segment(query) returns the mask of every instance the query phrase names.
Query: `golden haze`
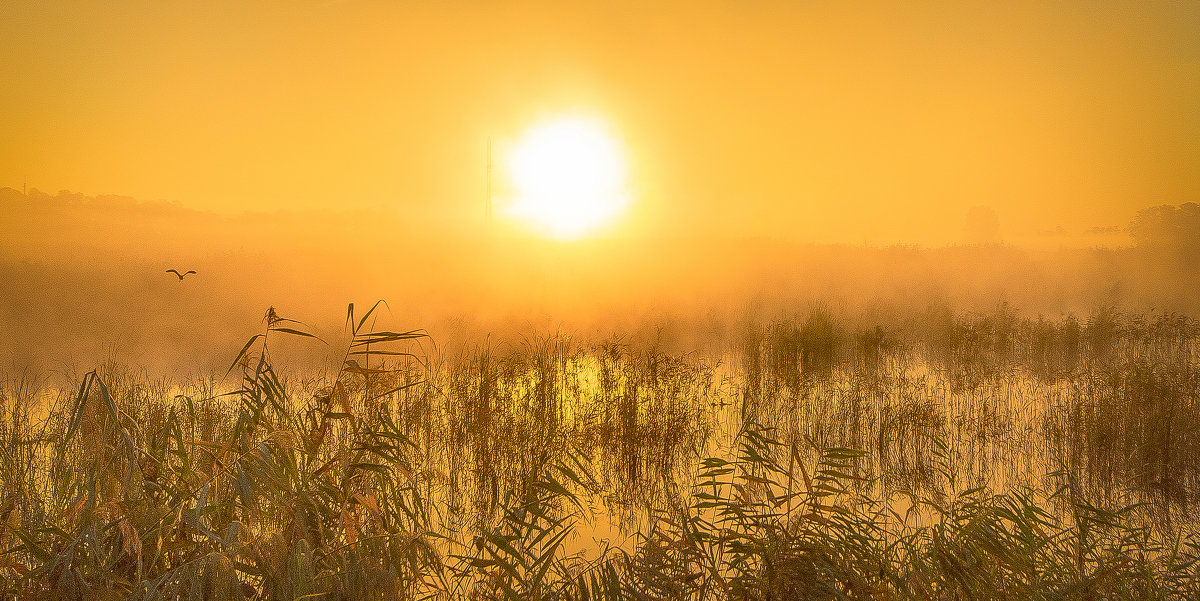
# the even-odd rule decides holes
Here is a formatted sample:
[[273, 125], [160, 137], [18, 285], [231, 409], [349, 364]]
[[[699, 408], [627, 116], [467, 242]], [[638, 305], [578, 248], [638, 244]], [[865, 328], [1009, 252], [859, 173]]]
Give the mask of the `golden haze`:
[[[15, 1], [0, 7], [0, 225], [0, 287], [11, 356], [116, 353], [135, 363], [204, 351], [220, 363], [271, 303], [297, 318], [337, 320], [348, 302], [388, 298], [403, 322], [441, 332], [533, 324], [536, 331], [569, 321], [598, 335], [666, 323], [664, 315], [725, 328], [747, 308], [801, 310], [816, 301], [862, 308], [891, 301], [918, 308], [941, 302], [968, 309], [1006, 301], [1032, 314], [1058, 315], [1118, 302], [1195, 312], [1196, 300], [1179, 261], [1083, 248], [1131, 246], [1126, 226], [1140, 208], [1200, 200], [1200, 9], [1195, 3], [1089, 2], [852, 4], [559, 2], [42, 3]], [[497, 172], [531, 126], [580, 114], [604, 121], [623, 148], [630, 204], [626, 213], [580, 242], [537, 239], [501, 220], [485, 232], [486, 147], [493, 139]], [[195, 268], [201, 274], [181, 284], [162, 271]], [[496, 177], [497, 198], [512, 192]], [[192, 339], [185, 349], [159, 342]]]
[[963, 214], [974, 205], [992, 206], [1010, 237], [1084, 222], [1087, 227], [1124, 223], [1138, 207], [1196, 200], [1195, 174], [1200, 168], [1200, 10], [1192, 3], [1096, 2], [745, 3], [373, 2], [240, 3], [36, 2], [5, 2], [0, 34], [0, 115], [0, 183], [19, 189], [26, 177], [31, 187], [166, 200], [213, 211], [343, 208], [395, 209], [418, 219], [454, 224], [480, 216], [485, 139], [512, 139], [533, 122], [569, 110], [602, 115], [616, 125], [632, 151], [631, 178], [638, 206], [626, 234], [728, 232], [809, 242], [940, 243], [959, 239]]

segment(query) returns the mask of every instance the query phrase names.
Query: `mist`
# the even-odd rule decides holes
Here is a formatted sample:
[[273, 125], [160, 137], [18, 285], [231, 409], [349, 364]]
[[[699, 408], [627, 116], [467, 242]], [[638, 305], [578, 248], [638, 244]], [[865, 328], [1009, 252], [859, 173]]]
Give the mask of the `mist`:
[[[126, 197], [0, 190], [0, 216], [10, 234], [0, 248], [0, 329], [5, 336], [3, 364], [15, 369], [66, 370], [112, 361], [168, 373], [198, 375], [223, 372], [241, 344], [259, 330], [267, 307], [301, 322], [328, 343], [298, 344], [296, 359], [316, 364], [337, 357], [348, 303], [363, 309], [383, 299], [379, 317], [388, 327], [427, 330], [435, 347], [482, 342], [506, 344], [556, 332], [591, 341], [618, 338], [684, 351], [720, 351], [735, 343], [747, 322], [802, 317], [818, 307], [862, 327], [901, 327], [906, 319], [939, 307], [959, 313], [991, 311], [1003, 303], [1029, 318], [1082, 316], [1103, 308], [1175, 312], [1196, 316], [1200, 307], [1195, 291], [1200, 235], [1193, 205], [1151, 207], [1131, 216], [1129, 225], [1090, 231], [1086, 224], [1070, 224], [1038, 244], [1007, 244], [992, 214], [976, 209], [961, 219], [960, 243], [945, 245], [806, 244], [764, 237], [706, 236], [612, 236], [569, 243], [540, 239], [503, 226], [459, 225], [380, 211], [306, 210], [220, 214]], [[167, 269], [198, 271], [181, 281]]]

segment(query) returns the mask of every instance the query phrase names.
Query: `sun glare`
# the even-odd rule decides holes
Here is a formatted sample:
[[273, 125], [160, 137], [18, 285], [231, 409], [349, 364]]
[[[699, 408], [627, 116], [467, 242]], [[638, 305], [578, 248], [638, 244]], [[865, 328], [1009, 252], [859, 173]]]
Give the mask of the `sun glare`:
[[508, 159], [508, 167], [515, 193], [510, 213], [554, 237], [562, 239], [578, 238], [614, 221], [630, 202], [626, 186], [626, 166], [620, 146], [602, 121], [583, 118], [564, 118], [543, 123], [528, 130], [517, 142]]

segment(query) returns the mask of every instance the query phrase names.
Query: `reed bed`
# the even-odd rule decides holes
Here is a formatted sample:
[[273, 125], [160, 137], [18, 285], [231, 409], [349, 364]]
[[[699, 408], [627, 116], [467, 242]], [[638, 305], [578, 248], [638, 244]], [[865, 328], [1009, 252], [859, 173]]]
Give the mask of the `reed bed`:
[[60, 392], [31, 375], [7, 375], [1, 386], [0, 589], [6, 597], [41, 599], [1182, 599], [1200, 597], [1200, 530], [1189, 516], [1200, 489], [1200, 327], [1185, 316], [1099, 311], [1086, 318], [1027, 319], [1005, 305], [988, 314], [955, 315], [943, 309], [866, 326], [816, 308], [806, 316], [748, 326], [735, 349], [676, 355], [616, 341], [587, 345], [558, 334], [511, 345], [479, 345], [454, 354], [419, 352], [422, 330], [374, 330], [380, 303], [364, 313], [347, 312], [348, 347], [338, 370], [323, 378], [278, 372], [271, 351], [281, 338], [312, 338], [303, 326], [268, 310], [263, 327], [236, 355], [227, 375], [179, 385], [110, 364], [74, 378], [77, 387]]

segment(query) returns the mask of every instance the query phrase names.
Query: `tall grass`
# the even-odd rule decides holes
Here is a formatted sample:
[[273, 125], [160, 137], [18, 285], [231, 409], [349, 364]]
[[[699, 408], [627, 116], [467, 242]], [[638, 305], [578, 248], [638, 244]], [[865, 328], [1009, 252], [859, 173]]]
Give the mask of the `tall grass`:
[[362, 314], [347, 310], [347, 352], [331, 377], [305, 380], [280, 374], [271, 351], [280, 338], [314, 338], [303, 325], [268, 311], [262, 327], [235, 356], [228, 375], [179, 387], [110, 365], [82, 375], [74, 389], [43, 402], [44, 381], [11, 375], [0, 388], [2, 455], [0, 588], [6, 596], [39, 599], [999, 599], [1194, 598], [1200, 594], [1200, 533], [1188, 513], [1197, 491], [1200, 404], [1197, 325], [1184, 317], [1101, 311], [1087, 319], [1026, 320], [1004, 305], [991, 315], [954, 316], [942, 310], [888, 325], [851, 326], [827, 311], [750, 328], [736, 355], [672, 355], [615, 341], [584, 347], [563, 336], [468, 348], [455, 355], [418, 353], [425, 332], [376, 330], [379, 304]]

